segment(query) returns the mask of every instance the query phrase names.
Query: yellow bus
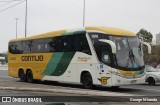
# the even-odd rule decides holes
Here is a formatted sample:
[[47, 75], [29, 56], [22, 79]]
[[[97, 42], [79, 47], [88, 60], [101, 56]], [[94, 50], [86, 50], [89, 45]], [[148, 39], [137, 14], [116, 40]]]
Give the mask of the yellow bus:
[[80, 29], [72, 30], [64, 30], [56, 31], [25, 38], [10, 40], [8, 48], [9, 49], [8, 56], [8, 73], [10, 77], [20, 78], [21, 81], [33, 82], [35, 80], [44, 80], [65, 82], [81, 84], [86, 88], [90, 88], [95, 85], [108, 86], [117, 86], [131, 84], [138, 84], [144, 82], [145, 78], [145, 66], [143, 58], [143, 51], [140, 45], [144, 44], [148, 46], [148, 52], [151, 53], [151, 47], [147, 43], [140, 41], [138, 37], [134, 33], [124, 30], [115, 28], [103, 27], [97, 27], [91, 26]]

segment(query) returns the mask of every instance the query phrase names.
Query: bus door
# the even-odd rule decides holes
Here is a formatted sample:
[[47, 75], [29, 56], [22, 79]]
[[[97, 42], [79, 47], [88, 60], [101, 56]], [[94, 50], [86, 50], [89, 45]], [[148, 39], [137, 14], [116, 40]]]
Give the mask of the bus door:
[[105, 43], [104, 44], [100, 44], [99, 47], [99, 60], [101, 61], [100, 68], [100, 78], [102, 85], [111, 85], [112, 84], [111, 81], [112, 83], [111, 78], [112, 74], [111, 76], [112, 70], [111, 72], [112, 68], [110, 67], [111, 65], [111, 50], [109, 45]]

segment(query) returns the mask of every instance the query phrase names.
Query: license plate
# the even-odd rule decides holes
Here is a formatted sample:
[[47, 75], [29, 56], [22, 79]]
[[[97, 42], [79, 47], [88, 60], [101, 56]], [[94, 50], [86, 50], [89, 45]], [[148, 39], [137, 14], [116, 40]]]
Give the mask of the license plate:
[[137, 80], [131, 80], [132, 85], [133, 84], [137, 82]]

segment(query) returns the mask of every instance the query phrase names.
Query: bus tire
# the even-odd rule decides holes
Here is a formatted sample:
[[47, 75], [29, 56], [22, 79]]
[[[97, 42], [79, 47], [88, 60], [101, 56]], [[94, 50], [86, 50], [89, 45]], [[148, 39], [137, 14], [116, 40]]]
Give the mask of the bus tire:
[[21, 82], [25, 82], [26, 80], [26, 76], [23, 69], [20, 69], [18, 75], [19, 77]]
[[32, 83], [33, 81], [33, 74], [31, 70], [27, 70], [26, 77], [28, 83]]
[[88, 72], [87, 72], [83, 75], [82, 76], [82, 83], [84, 88], [88, 89], [93, 87], [93, 81], [90, 73]]

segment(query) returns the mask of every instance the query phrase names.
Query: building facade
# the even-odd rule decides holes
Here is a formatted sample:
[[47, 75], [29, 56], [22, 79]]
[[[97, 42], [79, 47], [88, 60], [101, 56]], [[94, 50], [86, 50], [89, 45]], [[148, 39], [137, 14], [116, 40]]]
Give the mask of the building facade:
[[160, 45], [160, 33], [156, 35], [156, 45]]

